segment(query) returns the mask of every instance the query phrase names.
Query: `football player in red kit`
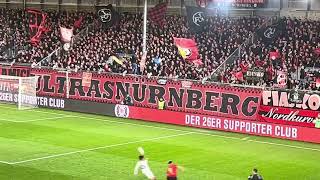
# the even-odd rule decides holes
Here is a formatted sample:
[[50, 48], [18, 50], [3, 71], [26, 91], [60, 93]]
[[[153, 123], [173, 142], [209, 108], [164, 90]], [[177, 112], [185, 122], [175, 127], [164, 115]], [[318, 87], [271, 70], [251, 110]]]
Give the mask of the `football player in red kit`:
[[178, 166], [175, 164], [170, 160], [168, 163], [167, 174], [167, 180], [177, 180], [178, 169], [184, 170], [183, 169], [183, 168]]

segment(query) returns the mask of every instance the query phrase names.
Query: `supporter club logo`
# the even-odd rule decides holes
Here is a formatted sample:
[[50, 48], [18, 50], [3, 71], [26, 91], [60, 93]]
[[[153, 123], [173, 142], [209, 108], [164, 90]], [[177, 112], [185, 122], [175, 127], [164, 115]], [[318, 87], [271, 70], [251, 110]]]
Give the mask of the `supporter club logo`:
[[120, 117], [127, 118], [129, 117], [129, 107], [127, 105], [123, 105], [117, 104], [115, 107], [115, 113], [116, 117]]
[[192, 19], [194, 24], [198, 26], [200, 26], [200, 24], [204, 21], [204, 17], [203, 12], [197, 12], [194, 14], [193, 15]]
[[112, 18], [112, 14], [110, 9], [101, 9], [98, 11], [98, 15], [101, 21], [101, 22], [105, 23], [110, 22]]
[[264, 35], [265, 37], [270, 39], [273, 38], [276, 30], [274, 27], [269, 27], [269, 29], [268, 27], [264, 33]]
[[192, 54], [192, 53], [191, 49], [187, 48], [178, 47], [178, 49], [181, 55], [184, 59], [188, 59]]

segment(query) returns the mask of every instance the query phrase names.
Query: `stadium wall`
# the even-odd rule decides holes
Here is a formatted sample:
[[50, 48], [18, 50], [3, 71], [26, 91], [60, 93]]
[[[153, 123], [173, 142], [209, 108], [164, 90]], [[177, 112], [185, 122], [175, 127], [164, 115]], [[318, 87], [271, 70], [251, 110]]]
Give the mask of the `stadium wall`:
[[[66, 77], [66, 73], [48, 69], [37, 69], [21, 66], [0, 66], [0, 71], [1, 75], [31, 76], [35, 75], [39, 76], [39, 80], [37, 89], [38, 103], [39, 107], [44, 107], [104, 115], [129, 118], [201, 128], [227, 131], [294, 140], [320, 143], [320, 130], [314, 127], [313, 121], [320, 111], [320, 94], [316, 92], [299, 92], [287, 90], [268, 90], [256, 89], [245, 87], [235, 87], [224, 84], [203, 84], [198, 82], [162, 79], [155, 79], [138, 76], [127, 76], [107, 74], [84, 73], [80, 72], [68, 74], [69, 78], [69, 90], [67, 94]], [[127, 94], [131, 95], [134, 103], [133, 106], [120, 105]], [[159, 98], [164, 98], [166, 102], [166, 110], [158, 110], [157, 104]], [[70, 98], [66, 98], [68, 93]]]

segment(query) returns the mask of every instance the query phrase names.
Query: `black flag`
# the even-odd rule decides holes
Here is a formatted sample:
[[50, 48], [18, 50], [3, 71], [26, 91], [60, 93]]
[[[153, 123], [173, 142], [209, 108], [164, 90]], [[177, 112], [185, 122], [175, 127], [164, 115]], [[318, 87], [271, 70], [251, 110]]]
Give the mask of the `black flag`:
[[98, 6], [97, 9], [97, 17], [102, 24], [104, 28], [108, 28], [118, 23], [120, 19], [120, 17], [119, 13], [115, 10], [111, 4], [107, 5], [109, 6]]
[[277, 23], [260, 29], [257, 32], [257, 33], [262, 39], [264, 43], [271, 44], [285, 31], [285, 26], [284, 19], [280, 19]]
[[188, 24], [191, 30], [191, 31], [196, 32], [200, 32], [204, 30], [204, 27], [206, 23], [206, 17], [205, 8], [195, 7], [187, 6], [186, 8], [187, 14], [187, 18]]

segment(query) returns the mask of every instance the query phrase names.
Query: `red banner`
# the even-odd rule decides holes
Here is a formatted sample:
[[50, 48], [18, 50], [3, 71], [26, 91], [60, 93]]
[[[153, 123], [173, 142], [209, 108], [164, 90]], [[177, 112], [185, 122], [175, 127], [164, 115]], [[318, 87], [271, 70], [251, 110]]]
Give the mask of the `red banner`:
[[[240, 119], [256, 120], [260, 101], [261, 91], [252, 89], [248, 90], [242, 88], [226, 86], [226, 87], [211, 84], [191, 83], [189, 88], [183, 88], [181, 81], [173, 81], [169, 80], [163, 85], [158, 84], [157, 79], [149, 79], [145, 77], [138, 77], [104, 74], [92, 74], [92, 78], [90, 87], [86, 87], [82, 86], [82, 73], [70, 73], [69, 78], [70, 86], [69, 97], [73, 99], [77, 99], [104, 102], [119, 104], [123, 101], [125, 97], [128, 93], [132, 98], [135, 106], [139, 106], [153, 108], [157, 108], [158, 100], [162, 97], [166, 102], [166, 107], [170, 110], [216, 115], [217, 116], [232, 117], [236, 116]], [[49, 96], [64, 97], [66, 88], [66, 80], [65, 73], [61, 73], [50, 70], [36, 69], [32, 69], [32, 74], [39, 75], [39, 79], [38, 94]]]
[[259, 111], [259, 117], [260, 121], [275, 123], [313, 127], [315, 126], [313, 122], [318, 115], [320, 111], [320, 94], [315, 92], [306, 92], [291, 90], [293, 91], [283, 90], [279, 90], [275, 91], [263, 91], [262, 100]]
[[20, 67], [16, 66], [14, 68], [11, 66], [1, 66], [0, 64], [0, 74], [3, 75], [14, 76], [27, 77], [31, 75], [31, 69], [23, 66]]
[[[314, 127], [313, 121], [318, 115], [320, 111], [320, 93], [303, 92], [291, 90], [263, 91], [257, 89], [233, 87], [224, 85], [206, 84], [201, 84], [200, 82], [180, 81], [174, 81], [166, 79], [155, 79], [143, 77], [138, 77], [117, 75], [92, 73], [89, 79], [84, 78], [83, 73], [69, 73], [69, 98], [74, 99], [102, 102], [117, 104], [121, 104], [128, 93], [130, 95], [135, 106], [158, 109], [158, 99], [163, 98], [167, 109], [173, 111], [197, 114], [210, 115], [219, 117], [240, 119], [299, 126]], [[1, 75], [22, 76], [36, 75], [40, 76], [37, 90], [39, 95], [46, 96], [61, 97], [65, 97], [66, 93], [66, 75], [65, 73], [44, 69], [31, 69], [23, 67], [11, 67], [10, 66], [0, 68]]]
[[275, 84], [272, 86], [275, 88], [282, 88], [282, 89], [286, 87], [287, 83], [287, 73], [286, 73], [282, 71], [277, 71], [277, 80]]
[[274, 60], [280, 58], [280, 53], [276, 51], [272, 52], [269, 52], [270, 59]]
[[285, 139], [318, 143], [320, 143], [320, 129], [296, 126], [286, 125], [264, 122], [255, 121], [241, 120], [235, 117], [233, 118], [224, 118], [215, 116], [211, 116], [188, 113], [180, 112], [174, 112], [170, 111], [145, 108], [134, 107], [130, 106], [120, 105], [115, 109], [122, 109], [123, 113], [115, 114], [119, 117], [126, 117], [134, 119], [172, 124], [201, 128], [218, 130], [241, 133], [262, 136]]
[[74, 26], [72, 26], [76, 29], [78, 29], [82, 26], [84, 18], [82, 15], [79, 19], [74, 22]]

